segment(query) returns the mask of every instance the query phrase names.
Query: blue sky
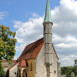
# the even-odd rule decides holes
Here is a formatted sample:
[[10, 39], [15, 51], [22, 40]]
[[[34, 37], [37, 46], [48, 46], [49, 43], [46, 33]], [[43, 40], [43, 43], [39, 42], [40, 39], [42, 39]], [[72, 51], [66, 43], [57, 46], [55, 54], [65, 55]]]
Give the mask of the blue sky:
[[[6, 26], [9, 26], [11, 30], [16, 32], [16, 37], [18, 41], [17, 40], [16, 48], [16, 52], [17, 50], [15, 57], [16, 60], [18, 57], [21, 53], [26, 45], [42, 37], [43, 35], [43, 26], [42, 26], [44, 14], [45, 12], [46, 4], [47, 0], [32, 0], [34, 1], [30, 0], [0, 0], [0, 25], [2, 25], [2, 24]], [[53, 42], [56, 50], [60, 59], [61, 65], [63, 66], [70, 65], [74, 65], [73, 60], [77, 58], [77, 37], [76, 39], [77, 35], [77, 30], [76, 32], [77, 28], [77, 1], [75, 0], [50, 0], [51, 13], [53, 24], [53, 28], [52, 33], [53, 31]]]
[[[5, 17], [4, 15], [2, 20], [0, 20], [0, 25], [2, 25], [2, 24], [6, 26], [9, 26], [12, 31], [16, 31], [16, 29], [14, 27], [14, 23], [12, 22], [17, 21], [21, 21], [25, 22], [29, 20], [29, 18], [31, 18], [33, 13], [35, 13], [39, 15], [39, 16], [43, 16], [45, 12], [46, 4], [47, 0], [42, 0], [44, 1], [40, 0], [32, 0], [34, 1], [28, 0], [22, 0], [24, 1], [20, 0], [0, 0], [1, 4], [0, 5], [0, 11], [4, 13]], [[59, 0], [55, 0], [54, 2], [53, 0], [49, 2], [52, 3], [51, 8], [52, 9], [54, 9], [55, 6], [59, 6]], [[19, 45], [18, 42], [17, 45]]]
[[[7, 12], [7, 15], [3, 21], [0, 21], [0, 24], [9, 25], [13, 26], [11, 25], [13, 25], [13, 21], [15, 20], [19, 20], [26, 21], [32, 16], [32, 13], [36, 13], [41, 16], [45, 15], [44, 14], [46, 4], [46, 0], [32, 0], [34, 1], [28, 0], [21, 0], [23, 1], [19, 0], [0, 0], [0, 4], [1, 2], [0, 7], [0, 11], [5, 12]], [[56, 6], [60, 5], [59, 4], [59, 0], [55, 0], [54, 2], [53, 0], [49, 2], [52, 3], [51, 8], [52, 9]]]
[[[12, 31], [16, 31], [14, 27], [14, 23], [12, 22], [19, 20], [17, 21], [21, 21], [22, 19], [23, 22], [28, 21], [31, 16], [32, 18], [32, 14], [35, 13], [36, 13], [40, 16], [43, 16], [45, 11], [46, 1], [47, 0], [41, 1], [43, 0], [32, 0], [34, 1], [28, 0], [22, 0], [24, 1], [20, 0], [0, 0], [0, 4], [1, 2], [0, 7], [0, 11], [4, 13], [5, 16], [2, 17], [5, 19], [0, 20], [0, 25], [2, 25], [2, 24], [6, 26], [9, 26]], [[61, 0], [57, 0], [53, 1], [53, 0], [49, 2], [52, 3], [51, 8], [52, 9], [56, 6], [60, 5], [59, 4], [59, 1]]]

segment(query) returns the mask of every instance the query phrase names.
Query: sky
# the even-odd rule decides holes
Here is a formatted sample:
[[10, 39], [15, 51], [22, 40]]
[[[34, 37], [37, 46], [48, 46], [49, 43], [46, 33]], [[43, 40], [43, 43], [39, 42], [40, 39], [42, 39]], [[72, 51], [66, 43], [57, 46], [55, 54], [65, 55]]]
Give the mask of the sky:
[[[9, 26], [12, 31], [16, 32], [17, 43], [16, 44], [16, 53], [14, 59], [17, 59], [19, 57], [26, 45], [30, 44], [30, 43], [39, 39], [43, 37], [43, 23], [42, 25], [44, 17], [44, 16], [46, 5], [47, 0], [0, 0], [0, 25], [2, 25], [2, 24], [6, 26]], [[50, 0], [51, 14], [52, 19], [53, 23], [52, 33], [53, 35], [52, 34], [53, 38], [52, 36], [53, 43], [55, 47], [57, 53], [59, 57], [59, 61], [61, 64], [61, 66], [69, 66], [74, 65], [74, 60], [77, 59], [77, 0]]]

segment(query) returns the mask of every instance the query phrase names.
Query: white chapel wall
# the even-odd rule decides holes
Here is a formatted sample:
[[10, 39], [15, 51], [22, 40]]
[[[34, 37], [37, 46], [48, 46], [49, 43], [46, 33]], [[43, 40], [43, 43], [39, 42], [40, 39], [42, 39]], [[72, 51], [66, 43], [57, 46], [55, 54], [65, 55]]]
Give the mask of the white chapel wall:
[[35, 77], [48, 77], [46, 76], [47, 72], [46, 74], [46, 68], [44, 62], [45, 64], [45, 55], [44, 50], [44, 46], [43, 46], [37, 58], [36, 62], [36, 66]]
[[[44, 46], [43, 46], [37, 58], [36, 65], [35, 77], [47, 77], [47, 73], [45, 65], [45, 55]], [[51, 49], [52, 55], [51, 59], [52, 61], [52, 65], [50, 67], [50, 77], [58, 77], [58, 73], [60, 72], [58, 72], [59, 68], [58, 70], [58, 63], [57, 65], [58, 61], [58, 60], [54, 50], [52, 46], [52, 51]]]
[[18, 62], [16, 65], [9, 69], [9, 77], [17, 77], [18, 66]]

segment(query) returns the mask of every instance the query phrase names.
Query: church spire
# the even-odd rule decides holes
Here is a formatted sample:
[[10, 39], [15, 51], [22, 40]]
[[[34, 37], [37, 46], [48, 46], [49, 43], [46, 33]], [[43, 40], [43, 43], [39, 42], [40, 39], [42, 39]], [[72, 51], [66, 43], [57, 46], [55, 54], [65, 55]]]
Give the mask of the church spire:
[[50, 5], [49, 0], [47, 0], [46, 10], [45, 13], [44, 22], [52, 22], [51, 17]]
[[52, 59], [51, 61], [52, 55], [52, 47], [51, 49], [52, 45], [52, 28], [53, 22], [52, 24], [51, 16], [50, 7], [49, 0], [47, 0], [46, 10], [45, 14], [44, 23], [43, 21], [44, 31], [44, 35], [45, 49], [45, 62], [46, 64], [50, 64], [51, 66], [52, 63]]
[[50, 74], [51, 76], [50, 71], [50, 67], [52, 64], [52, 59], [53, 61], [52, 54], [53, 56], [52, 52], [53, 54], [52, 45], [52, 26], [53, 24], [51, 18], [51, 14], [50, 7], [49, 0], [47, 0], [46, 10], [45, 14], [44, 23], [43, 21], [44, 31], [44, 40], [45, 54], [45, 63], [47, 71], [47, 77], [51, 77]]

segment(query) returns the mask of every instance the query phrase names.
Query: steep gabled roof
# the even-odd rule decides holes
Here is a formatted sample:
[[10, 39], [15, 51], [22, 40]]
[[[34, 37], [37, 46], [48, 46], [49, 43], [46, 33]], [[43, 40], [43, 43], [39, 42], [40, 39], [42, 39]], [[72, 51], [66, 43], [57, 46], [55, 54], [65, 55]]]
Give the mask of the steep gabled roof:
[[37, 57], [44, 43], [43, 38], [40, 39], [32, 43], [25, 47], [25, 48], [20, 56], [17, 60], [17, 61], [21, 61], [22, 60], [35, 58]]
[[[19, 58], [16, 60], [18, 61], [30, 59], [36, 58], [38, 55], [41, 49], [44, 44], [44, 38], [42, 38], [26, 46]], [[54, 50], [56, 57], [59, 59], [57, 55], [54, 47], [52, 43], [52, 46]]]

